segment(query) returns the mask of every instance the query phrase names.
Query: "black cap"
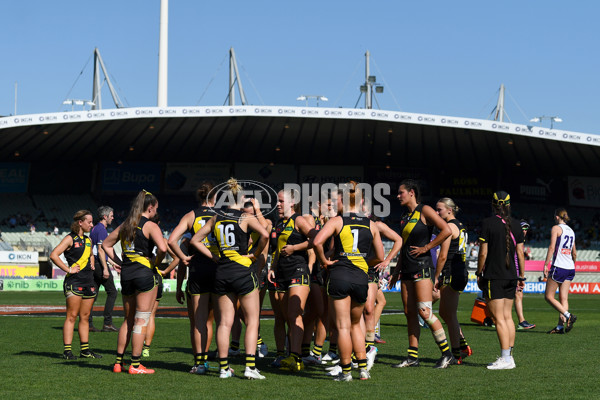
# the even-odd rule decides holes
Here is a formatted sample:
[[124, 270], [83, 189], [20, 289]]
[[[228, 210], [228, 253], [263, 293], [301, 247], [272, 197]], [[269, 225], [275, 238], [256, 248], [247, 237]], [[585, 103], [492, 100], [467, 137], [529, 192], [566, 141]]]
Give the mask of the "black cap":
[[522, 230], [529, 230], [530, 226], [530, 225], [527, 221], [522, 219], [520, 222], [520, 227], [521, 225]]

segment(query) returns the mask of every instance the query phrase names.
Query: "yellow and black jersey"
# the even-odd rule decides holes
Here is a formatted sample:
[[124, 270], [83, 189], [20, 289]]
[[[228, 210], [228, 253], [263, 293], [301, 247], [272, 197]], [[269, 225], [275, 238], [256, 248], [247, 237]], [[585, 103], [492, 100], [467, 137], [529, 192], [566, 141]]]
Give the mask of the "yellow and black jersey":
[[120, 239], [123, 252], [123, 262], [124, 266], [136, 263], [140, 264], [152, 269], [152, 266], [150, 260], [153, 256], [153, 252], [155, 244], [151, 238], [146, 238], [143, 233], [143, 227], [148, 221], [147, 217], [142, 216], [135, 231], [133, 243], [122, 237]]
[[67, 274], [67, 278], [69, 278], [70, 283], [75, 283], [75, 281], [82, 284], [88, 281], [93, 281], [93, 271], [91, 268], [91, 263], [90, 259], [92, 254], [92, 246], [91, 239], [85, 235], [81, 236], [71, 232], [68, 236], [72, 237], [73, 244], [64, 253], [65, 258], [69, 267], [70, 267], [76, 264], [79, 266], [80, 272], [73, 274]]
[[276, 252], [277, 268], [279, 271], [293, 269], [300, 265], [308, 265], [308, 258], [307, 251], [296, 251], [288, 257], [280, 257], [280, 253], [284, 246], [300, 244], [308, 240], [307, 237], [296, 229], [296, 219], [302, 216], [298, 214], [293, 214], [289, 219], [280, 219], [275, 226], [276, 238]]
[[213, 230], [213, 234], [219, 251], [220, 257], [219, 266], [232, 265], [236, 265], [245, 267], [249, 267], [252, 263], [250, 258], [245, 257], [248, 253], [249, 234], [243, 231], [239, 224], [243, 211], [228, 208], [222, 212], [217, 216]]
[[[189, 268], [190, 275], [197, 272], [196, 270], [206, 267], [211, 268], [215, 268], [216, 264], [210, 259], [199, 253], [196, 248], [192, 246], [188, 246], [188, 255], [193, 257], [190, 261]], [[200, 230], [216, 213], [211, 207], [203, 206], [194, 210], [194, 222], [192, 228], [187, 232], [192, 236]], [[219, 256], [219, 250], [216, 243], [216, 240], [212, 232], [201, 242], [214, 254]]]
[[455, 239], [451, 239], [450, 246], [449, 245], [447, 260], [444, 266], [444, 271], [448, 271], [458, 269], [462, 269], [466, 268], [466, 243], [467, 237], [466, 230], [464, 226], [461, 222], [456, 219], [452, 219], [447, 223], [456, 225], [459, 231], [459, 236]]
[[255, 251], [257, 246], [257, 244], [260, 240], [261, 236], [260, 233], [256, 232], [251, 232], [249, 236], [250, 237], [250, 241], [251, 243], [249, 244], [248, 251], [249, 254]]
[[332, 278], [349, 281], [358, 281], [357, 283], [367, 279], [368, 267], [367, 259], [372, 247], [373, 236], [370, 226], [370, 221], [367, 217], [353, 213], [351, 213], [347, 216], [342, 216], [343, 226], [340, 232], [334, 236], [334, 252], [333, 259], [338, 261], [329, 267], [330, 273]]
[[434, 227], [425, 225], [421, 219], [423, 205], [419, 204], [412, 213], [403, 214], [401, 221], [401, 234], [403, 241], [403, 245], [401, 249], [401, 273], [412, 273], [420, 271], [427, 268], [433, 268], [432, 258], [430, 252], [426, 252], [416, 257], [410, 254], [411, 246], [422, 247], [428, 244], [431, 240]]

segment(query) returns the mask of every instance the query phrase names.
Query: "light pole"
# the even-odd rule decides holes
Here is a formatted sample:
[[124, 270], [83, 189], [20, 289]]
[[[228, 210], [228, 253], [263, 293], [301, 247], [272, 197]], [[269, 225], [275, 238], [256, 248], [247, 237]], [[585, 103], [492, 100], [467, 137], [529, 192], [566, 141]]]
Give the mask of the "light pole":
[[328, 101], [328, 98], [324, 96], [320, 95], [301, 95], [295, 100], [300, 101], [306, 101], [306, 105], [308, 108], [308, 100], [311, 99], [316, 99], [317, 105], [318, 108], [319, 106], [319, 101]]
[[530, 122], [543, 122], [544, 119], [547, 119], [551, 121], [551, 128], [549, 129], [553, 129], [553, 123], [556, 122], [558, 123], [563, 122], [562, 119], [556, 116], [539, 116], [541, 117], [536, 117], [531, 119]]

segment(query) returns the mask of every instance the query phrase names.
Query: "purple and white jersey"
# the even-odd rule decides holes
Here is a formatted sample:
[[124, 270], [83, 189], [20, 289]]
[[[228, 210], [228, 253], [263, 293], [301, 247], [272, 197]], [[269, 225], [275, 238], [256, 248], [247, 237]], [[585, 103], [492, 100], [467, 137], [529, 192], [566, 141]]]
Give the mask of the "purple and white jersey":
[[575, 237], [574, 231], [566, 224], [559, 224], [559, 226], [562, 230], [562, 234], [556, 239], [556, 244], [553, 257], [552, 265], [565, 269], [575, 269], [574, 262], [572, 256], [572, 250], [574, 245]]

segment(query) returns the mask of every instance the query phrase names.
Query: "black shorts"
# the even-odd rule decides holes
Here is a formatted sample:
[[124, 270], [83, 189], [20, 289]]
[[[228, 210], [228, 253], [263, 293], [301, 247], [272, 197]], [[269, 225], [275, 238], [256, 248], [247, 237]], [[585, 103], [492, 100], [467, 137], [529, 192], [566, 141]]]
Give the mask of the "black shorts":
[[208, 269], [201, 272], [197, 272], [189, 276], [187, 281], [186, 292], [189, 295], [199, 295], [213, 292], [215, 283], [215, 269]]
[[95, 298], [97, 295], [97, 291], [95, 286], [96, 285], [92, 283], [83, 285], [72, 284], [66, 281], [63, 284], [63, 292], [66, 298], [72, 296], [70, 295], [75, 295], [81, 297], [85, 299]]
[[360, 304], [366, 303], [368, 292], [368, 284], [358, 283], [335, 279], [329, 279], [327, 286], [327, 295], [333, 299], [343, 299], [350, 296], [353, 301]]
[[465, 288], [468, 282], [468, 275], [466, 270], [461, 273], [450, 274], [450, 271], [443, 271], [439, 278], [441, 286], [449, 286], [457, 292], [462, 292]]
[[309, 274], [304, 273], [302, 274], [297, 274], [293, 277], [288, 279], [276, 279], [278, 291], [289, 291], [290, 288], [297, 286], [310, 286], [310, 278]]
[[131, 296], [138, 292], [142, 293], [153, 290], [159, 283], [154, 272], [143, 265], [143, 269], [140, 268], [132, 274], [127, 274], [131, 276], [124, 277], [126, 274], [121, 274], [121, 291], [123, 296]]
[[433, 280], [434, 276], [432, 273], [432, 269], [430, 268], [425, 268], [418, 271], [409, 273], [401, 272], [400, 277], [401, 281], [412, 281], [416, 282], [421, 280], [428, 279]]
[[263, 290], [267, 285], [267, 281], [268, 269], [265, 264], [265, 266], [259, 271], [257, 263], [256, 262], [251, 265], [251, 267], [254, 271], [258, 279], [258, 286], [259, 290]]
[[371, 284], [379, 284], [379, 274], [377, 271], [373, 271], [369, 270], [368, 275], [368, 283]]
[[479, 286], [483, 293], [485, 298], [493, 300], [498, 299], [514, 299], [516, 291], [518, 280], [512, 279], [488, 280], [481, 277], [479, 281]]
[[163, 295], [164, 286], [163, 283], [163, 278], [161, 274], [157, 272], [155, 272], [155, 280], [156, 278], [158, 288], [157, 293], [156, 301], [160, 301], [162, 299]]
[[325, 285], [324, 278], [324, 272], [325, 270], [320, 266], [318, 262], [314, 263], [312, 271], [310, 275], [310, 283], [312, 284], [316, 284], [322, 287], [326, 286]]
[[276, 279], [274, 283], [271, 283], [268, 279], [268, 271], [267, 274], [267, 282], [266, 280], [267, 289], [271, 292], [285, 292], [285, 290], [282, 290], [280, 286], [277, 281]]
[[219, 278], [215, 279], [213, 293], [220, 295], [224, 295], [229, 293], [233, 293], [237, 295], [245, 295], [250, 293], [258, 288], [258, 280], [254, 271], [249, 270], [247, 274], [242, 275], [240, 274], [235, 274], [238, 275], [233, 277]]

